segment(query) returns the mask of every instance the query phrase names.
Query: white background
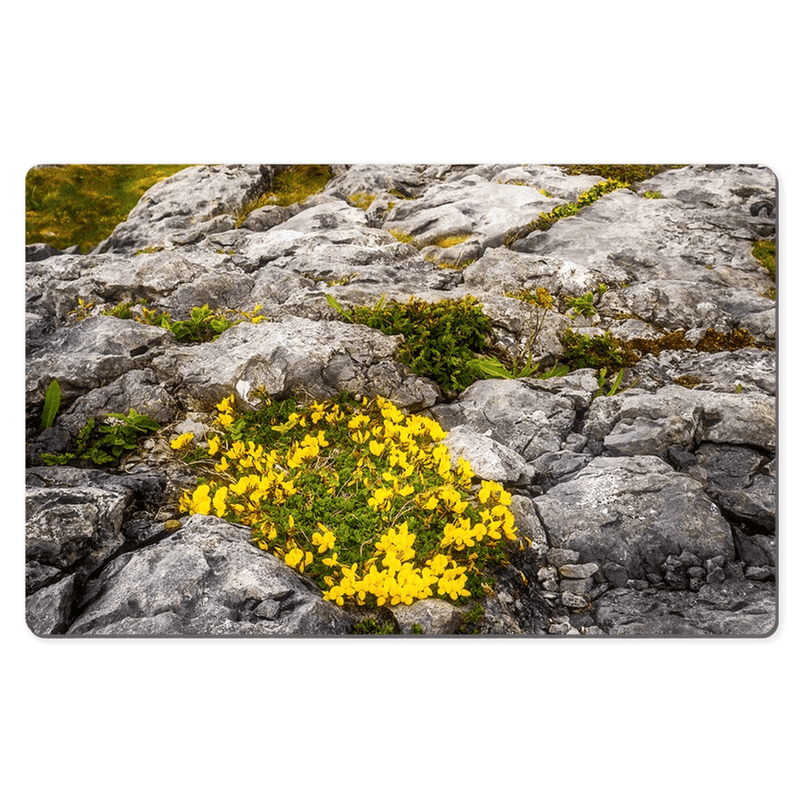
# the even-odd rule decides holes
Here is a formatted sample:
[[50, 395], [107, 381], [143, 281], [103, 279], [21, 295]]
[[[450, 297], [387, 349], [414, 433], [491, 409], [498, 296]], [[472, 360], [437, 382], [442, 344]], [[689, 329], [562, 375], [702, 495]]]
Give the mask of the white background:
[[[789, 4], [692, 2], [441, 3], [165, 3], [75, 2], [16, 4], [4, 12], [2, 211], [6, 334], [14, 344], [3, 348], [5, 471], [2, 577], [2, 724], [5, 785], [28, 798], [241, 797], [291, 792], [293, 796], [420, 797], [550, 796], [731, 798], [788, 796], [796, 747], [798, 635], [794, 495], [794, 337], [793, 214], [797, 180], [796, 23]], [[350, 163], [354, 162], [539, 163], [764, 163], [780, 181], [780, 489], [781, 625], [772, 638], [746, 641], [405, 640], [359, 637], [344, 641], [54, 641], [37, 639], [25, 627], [23, 565], [23, 259], [25, 171], [36, 163]]]

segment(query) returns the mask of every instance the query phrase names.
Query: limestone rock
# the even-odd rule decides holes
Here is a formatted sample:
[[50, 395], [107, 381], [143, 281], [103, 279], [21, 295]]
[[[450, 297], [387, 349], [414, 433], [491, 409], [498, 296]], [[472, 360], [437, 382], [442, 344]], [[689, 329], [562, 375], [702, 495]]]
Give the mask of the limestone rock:
[[475, 382], [460, 395], [458, 401], [445, 408], [435, 407], [432, 412], [446, 429], [465, 424], [501, 443], [520, 454], [528, 462], [545, 452], [558, 450], [571, 428], [575, 418], [574, 405], [568, 398], [537, 389], [520, 380], [491, 379]]
[[178, 532], [153, 545], [116, 557], [89, 586], [86, 605], [67, 631], [68, 635], [86, 634], [97, 635], [283, 635], [287, 634], [314, 635], [349, 633], [351, 625], [345, 614], [334, 605], [323, 601], [320, 590], [309, 581], [274, 557], [261, 551], [250, 542], [248, 529], [211, 517], [197, 515], [190, 518]]
[[251, 392], [259, 387], [273, 396], [285, 396], [294, 391], [304, 391], [313, 397], [329, 398], [343, 391], [388, 397], [402, 406], [420, 408], [432, 405], [437, 395], [436, 387], [429, 381], [410, 374], [406, 368], [393, 359], [398, 343], [397, 337], [386, 336], [373, 329], [340, 322], [317, 321], [290, 317], [279, 323], [241, 324], [227, 330], [215, 341], [184, 351], [172, 351], [155, 364], [161, 371], [178, 375], [190, 396], [208, 405], [218, 402], [232, 391], [243, 402], [257, 402]]
[[174, 244], [189, 243], [205, 237], [207, 233], [227, 227], [233, 228], [237, 213], [249, 202], [268, 189], [268, 174], [257, 165], [202, 165], [190, 167], [163, 180], [147, 190], [124, 222], [116, 227], [109, 238], [95, 248], [95, 253], [113, 252], [130, 254], [145, 248], [168, 247]]
[[579, 551], [583, 561], [597, 562], [601, 567], [608, 562], [624, 566], [629, 578], [644, 579], [648, 573], [659, 570], [667, 556], [687, 549], [704, 557], [719, 555], [732, 559], [735, 551], [730, 527], [697, 481], [677, 473], [655, 456], [597, 458], [571, 479], [557, 485], [534, 501], [552, 546]]

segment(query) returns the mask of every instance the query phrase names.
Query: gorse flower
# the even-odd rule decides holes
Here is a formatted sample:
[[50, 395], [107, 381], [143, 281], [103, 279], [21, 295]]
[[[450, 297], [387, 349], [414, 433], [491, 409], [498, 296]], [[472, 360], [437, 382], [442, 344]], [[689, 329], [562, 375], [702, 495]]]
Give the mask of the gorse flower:
[[316, 580], [326, 600], [341, 605], [395, 605], [438, 595], [456, 601], [481, 594], [486, 579], [481, 570], [502, 556], [500, 546], [516, 539], [510, 494], [499, 483], [488, 481], [473, 485], [474, 471], [462, 457], [454, 464], [443, 440], [446, 434], [436, 421], [421, 415], [406, 415], [387, 399], [364, 400], [355, 406], [345, 401], [314, 401], [304, 408], [291, 399], [274, 406], [268, 397], [259, 409], [237, 416], [232, 395], [217, 403], [216, 434], [207, 438], [207, 448], [199, 453], [214, 460], [214, 477], [181, 496], [179, 507], [184, 513], [214, 515], [251, 527], [254, 544]]

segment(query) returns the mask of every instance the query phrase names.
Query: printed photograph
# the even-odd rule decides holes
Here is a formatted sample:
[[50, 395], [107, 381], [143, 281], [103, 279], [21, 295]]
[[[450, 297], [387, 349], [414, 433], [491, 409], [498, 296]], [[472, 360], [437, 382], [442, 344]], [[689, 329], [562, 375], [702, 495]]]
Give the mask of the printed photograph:
[[769, 166], [732, 164], [41, 164], [25, 175], [25, 614], [31, 635], [49, 638], [394, 637], [683, 638], [765, 638], [778, 629], [776, 330], [778, 183]]

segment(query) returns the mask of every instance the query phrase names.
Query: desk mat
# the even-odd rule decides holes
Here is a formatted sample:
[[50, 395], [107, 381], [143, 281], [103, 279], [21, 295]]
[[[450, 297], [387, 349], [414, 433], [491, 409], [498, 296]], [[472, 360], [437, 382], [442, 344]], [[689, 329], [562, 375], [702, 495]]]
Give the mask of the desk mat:
[[26, 620], [33, 634], [44, 637], [205, 637], [375, 635], [573, 637], [766, 637], [777, 629], [776, 464], [776, 176], [759, 165], [336, 165], [41, 165], [26, 177]]

